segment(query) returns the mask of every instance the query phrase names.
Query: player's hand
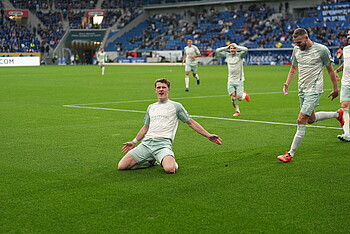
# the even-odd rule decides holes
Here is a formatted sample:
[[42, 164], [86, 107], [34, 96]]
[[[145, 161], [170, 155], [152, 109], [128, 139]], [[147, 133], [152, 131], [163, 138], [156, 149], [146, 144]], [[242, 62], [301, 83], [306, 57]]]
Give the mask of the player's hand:
[[136, 144], [132, 141], [130, 142], [123, 143], [124, 146], [123, 146], [121, 150], [124, 154], [126, 153], [135, 147]]
[[219, 136], [212, 134], [208, 137], [209, 140], [219, 145], [223, 144], [222, 143], [222, 140]]
[[332, 97], [331, 101], [332, 100], [333, 101], [338, 95], [338, 91], [332, 91], [328, 96], [328, 97]]
[[286, 96], [288, 93], [288, 89], [289, 85], [285, 83], [284, 82], [283, 91], [284, 96]]

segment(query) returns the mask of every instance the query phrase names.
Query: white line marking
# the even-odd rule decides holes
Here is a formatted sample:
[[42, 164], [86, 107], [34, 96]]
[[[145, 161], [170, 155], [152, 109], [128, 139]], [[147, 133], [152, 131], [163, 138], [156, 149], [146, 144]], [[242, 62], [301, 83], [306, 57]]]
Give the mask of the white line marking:
[[[130, 103], [141, 102], [156, 101], [156, 99], [147, 99], [143, 100], [138, 100], [124, 101], [112, 102], [94, 103], [75, 104], [71, 104], [76, 106], [93, 105], [110, 104], [115, 103], [113, 104]], [[225, 95], [220, 95], [204, 96], [186, 97], [169, 98], [173, 100], [190, 99], [198, 99], [203, 98], [222, 97], [228, 97], [229, 95], [227, 94]], [[276, 94], [283, 94], [282, 91], [280, 92], [273, 92], [255, 93], [249, 93], [249, 95], [257, 95]], [[296, 93], [299, 91], [289, 91], [289, 93]]]
[[[210, 119], [225, 120], [230, 121], [249, 122], [254, 123], [271, 124], [275, 125], [292, 126], [297, 126], [297, 124], [285, 123], [276, 122], [264, 121], [252, 120], [240, 119], [236, 119], [219, 117], [203, 116], [195, 115], [191, 115], [192, 117]], [[64, 105], [64, 107], [80, 108], [85, 109], [95, 109], [99, 110], [118, 111], [124, 112], [143, 113], [147, 113], [144, 111], [133, 110], [119, 109], [108, 108], [94, 107], [81, 106], [73, 105]], [[317, 128], [330, 129], [335, 129], [340, 130], [343, 128], [331, 127], [323, 126], [311, 125], [307, 125], [307, 127]]]

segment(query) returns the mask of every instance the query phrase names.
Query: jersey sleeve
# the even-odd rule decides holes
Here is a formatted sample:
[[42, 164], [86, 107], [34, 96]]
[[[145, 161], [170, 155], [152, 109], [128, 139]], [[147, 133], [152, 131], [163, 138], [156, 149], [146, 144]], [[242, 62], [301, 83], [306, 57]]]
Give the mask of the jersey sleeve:
[[244, 57], [247, 53], [248, 52], [248, 48], [243, 46], [239, 46], [235, 47], [239, 50], [240, 50], [240, 55], [239, 53], [240, 58], [244, 58]]
[[201, 54], [198, 48], [199, 47], [195, 47], [195, 52], [198, 56], [199, 55]]
[[328, 48], [325, 47], [321, 52], [321, 58], [324, 65], [325, 66], [329, 66], [333, 61], [333, 59]]
[[184, 123], [188, 122], [191, 118], [191, 117], [182, 105], [183, 104], [178, 103], [178, 105], [176, 105], [176, 114], [178, 118], [179, 119]]
[[217, 48], [215, 52], [219, 55], [225, 57], [227, 57], [228, 52], [227, 51], [227, 46], [223, 47]]
[[149, 114], [150, 106], [148, 106], [144, 119], [144, 125], [145, 125], [149, 126], [150, 124], [150, 118]]

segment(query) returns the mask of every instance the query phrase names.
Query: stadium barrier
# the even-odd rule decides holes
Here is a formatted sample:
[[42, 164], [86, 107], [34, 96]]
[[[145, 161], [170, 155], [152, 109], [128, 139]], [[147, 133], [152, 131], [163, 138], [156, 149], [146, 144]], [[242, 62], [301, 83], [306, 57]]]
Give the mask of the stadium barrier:
[[0, 67], [4, 67], [21, 66], [40, 66], [40, 53], [0, 53]]

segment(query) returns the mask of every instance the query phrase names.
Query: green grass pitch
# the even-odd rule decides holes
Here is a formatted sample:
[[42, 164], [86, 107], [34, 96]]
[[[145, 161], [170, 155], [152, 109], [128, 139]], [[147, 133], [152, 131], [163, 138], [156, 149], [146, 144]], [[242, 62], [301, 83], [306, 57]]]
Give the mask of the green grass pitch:
[[[245, 66], [245, 89], [251, 96], [251, 103], [241, 101], [240, 106], [242, 115], [236, 119], [249, 121], [234, 121], [233, 110], [226, 90], [227, 66], [200, 66], [198, 71], [202, 82], [198, 87], [191, 76], [190, 93], [184, 90], [184, 66], [107, 66], [103, 77], [98, 66], [43, 66], [38, 67], [0, 68], [0, 137], [0, 233], [258, 233], [350, 233], [349, 144], [338, 140], [337, 135], [343, 133], [337, 121], [333, 119], [317, 123], [318, 128], [309, 127], [293, 162], [286, 164], [279, 162], [275, 157], [288, 150], [296, 130], [295, 122], [299, 111], [297, 92], [297, 76], [293, 81], [290, 94], [284, 97], [281, 90], [290, 66]], [[156, 78], [167, 77], [172, 83], [170, 98], [182, 103], [190, 114], [211, 133], [218, 134], [223, 140], [223, 146], [215, 145], [180, 122], [173, 148], [179, 165], [179, 171], [172, 175], [164, 173], [160, 166], [140, 170], [126, 171], [116, 171], [117, 164], [123, 155], [120, 150], [123, 142], [132, 140], [142, 126], [144, 113], [148, 105], [156, 101], [153, 84]], [[340, 107], [339, 98], [332, 102], [327, 97], [331, 87], [329, 77], [325, 71], [325, 92], [316, 111], [335, 111]]]

